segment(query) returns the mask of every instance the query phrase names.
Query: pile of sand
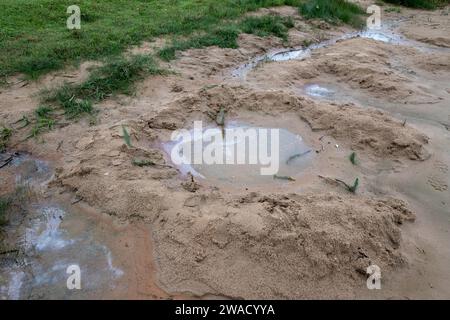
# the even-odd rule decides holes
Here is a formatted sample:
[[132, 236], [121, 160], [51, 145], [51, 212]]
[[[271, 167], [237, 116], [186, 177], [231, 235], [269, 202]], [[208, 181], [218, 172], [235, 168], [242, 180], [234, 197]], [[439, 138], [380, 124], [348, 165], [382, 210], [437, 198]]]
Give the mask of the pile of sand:
[[385, 271], [404, 265], [405, 261], [399, 250], [401, 236], [399, 226], [404, 220], [412, 220], [414, 216], [401, 201], [392, 199], [386, 200], [377, 200], [354, 196], [331, 194], [318, 195], [267, 195], [251, 194], [241, 197], [212, 200], [208, 194], [195, 195], [199, 198], [197, 204], [176, 212], [164, 213], [164, 223], [156, 226], [154, 236], [161, 283], [167, 290], [177, 292], [192, 291], [199, 295], [210, 293], [238, 298], [300, 298], [320, 296], [335, 297], [352, 296], [351, 289], [359, 288], [364, 289], [366, 284], [366, 270], [369, 265], [376, 264]]
[[428, 142], [428, 138], [422, 134], [385, 114], [381, 111], [369, 108], [362, 108], [352, 104], [339, 104], [323, 102], [318, 102], [281, 91], [256, 91], [238, 87], [219, 86], [208, 90], [201, 90], [199, 94], [180, 99], [170, 104], [156, 115], [147, 115], [149, 126], [154, 129], [179, 129], [187, 126], [189, 118], [209, 120], [219, 111], [220, 107], [224, 106], [230, 116], [237, 115], [244, 110], [275, 116], [280, 113], [293, 112], [297, 114], [300, 121], [306, 121], [313, 131], [321, 131], [336, 138], [340, 143], [346, 144], [351, 148], [361, 150], [379, 156], [406, 157], [413, 160], [422, 160], [428, 158], [428, 153], [424, 147]]
[[435, 96], [423, 89], [422, 83], [414, 81], [413, 72], [397, 66], [402, 64], [394, 57], [398, 56], [420, 58], [422, 69], [434, 70], [448, 64], [446, 55], [421, 54], [415, 49], [403, 46], [394, 46], [370, 39], [360, 38], [355, 38], [341, 41], [332, 46], [319, 49], [313, 52], [310, 58], [303, 60], [292, 60], [280, 63], [266, 63], [255, 69], [247, 76], [247, 80], [254, 85], [262, 89], [277, 88], [300, 88], [309, 82], [330, 82], [338, 84], [346, 84], [350, 89], [359, 92], [364, 92], [376, 98], [395, 103], [425, 103], [436, 100]]

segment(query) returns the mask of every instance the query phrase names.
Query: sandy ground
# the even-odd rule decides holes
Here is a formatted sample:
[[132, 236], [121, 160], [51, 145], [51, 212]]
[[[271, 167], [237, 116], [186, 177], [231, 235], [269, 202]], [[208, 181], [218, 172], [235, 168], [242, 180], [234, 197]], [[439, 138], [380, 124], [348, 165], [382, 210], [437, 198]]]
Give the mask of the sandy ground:
[[[44, 199], [66, 203], [71, 200], [58, 200], [61, 195], [78, 201], [73, 207], [105, 228], [93, 233], [111, 249], [116, 264], [124, 271], [115, 288], [96, 291], [84, 297], [143, 298], [277, 298], [450, 298], [450, 279], [447, 266], [450, 261], [449, 239], [450, 215], [449, 205], [450, 123], [450, 53], [447, 49], [450, 39], [448, 9], [431, 12], [408, 10], [385, 15], [391, 32], [404, 37], [400, 45], [359, 36], [314, 50], [306, 59], [261, 63], [241, 76], [236, 70], [273, 49], [286, 50], [278, 39], [241, 35], [238, 50], [213, 48], [185, 51], [169, 66], [177, 74], [150, 78], [141, 83], [134, 97], [117, 96], [100, 104], [97, 124], [91, 125], [85, 119], [45, 134], [36, 141], [20, 142], [27, 132], [20, 131], [12, 139], [13, 150], [30, 152], [35, 158], [48, 161], [55, 170], [49, 185], [43, 187]], [[222, 106], [226, 111], [226, 121], [238, 120], [258, 126], [284, 128], [300, 135], [314, 151], [314, 159], [308, 167], [297, 175], [295, 181], [257, 180], [249, 184], [212, 178], [207, 180], [181, 175], [162, 147], [175, 129], [190, 128], [197, 119], [212, 124]], [[86, 77], [91, 62], [82, 65], [80, 69], [52, 74], [37, 82], [24, 83], [12, 78], [13, 85], [0, 89], [1, 122], [12, 123], [37, 106], [39, 89], [60, 84], [65, 80], [80, 81]], [[316, 42], [333, 39], [351, 31], [344, 27], [336, 28], [323, 23], [302, 21], [293, 7], [262, 10], [259, 14], [276, 13], [294, 16], [297, 25], [290, 33], [289, 47], [299, 48], [306, 40]], [[372, 264], [378, 265], [382, 272], [382, 290], [368, 290], [366, 268]], [[16, 171], [12, 166], [0, 170], [3, 193], [11, 189]], [[329, 88], [334, 94], [330, 97], [308, 95], [307, 87], [313, 84]], [[358, 176], [361, 184], [356, 194], [350, 193], [333, 179], [352, 181]], [[131, 164], [135, 157], [151, 160], [159, 165], [141, 168]], [[133, 147], [125, 146], [121, 126], [126, 125], [132, 137]], [[134, 52], [151, 52], [161, 40], [130, 50]], [[353, 151], [358, 155], [357, 166], [351, 164], [347, 157]], [[37, 297], [52, 296], [42, 291]]]

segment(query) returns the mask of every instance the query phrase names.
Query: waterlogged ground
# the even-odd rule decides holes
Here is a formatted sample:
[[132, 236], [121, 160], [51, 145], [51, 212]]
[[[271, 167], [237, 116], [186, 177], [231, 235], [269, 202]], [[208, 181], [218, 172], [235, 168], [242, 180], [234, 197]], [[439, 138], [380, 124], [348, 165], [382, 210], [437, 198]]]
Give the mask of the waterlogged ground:
[[[288, 46], [275, 38], [264, 39], [251, 35], [240, 35], [238, 49], [209, 48], [185, 51], [169, 67], [176, 73], [147, 79], [140, 84], [135, 97], [113, 97], [97, 106], [100, 111], [95, 126], [83, 120], [42, 135], [45, 143], [13, 141], [19, 153], [0, 171], [3, 191], [13, 192], [16, 185], [27, 185], [33, 192], [24, 209], [14, 216], [6, 232], [9, 252], [1, 255], [0, 296], [7, 299], [34, 298], [215, 298], [450, 298], [448, 267], [450, 260], [449, 242], [450, 126], [450, 49], [446, 45], [450, 28], [447, 9], [430, 12], [402, 9], [402, 13], [386, 13], [381, 30], [356, 31], [301, 19], [294, 8], [283, 7], [264, 11], [295, 17], [296, 28], [290, 30]], [[169, 157], [176, 143], [169, 138], [176, 129], [192, 132], [194, 121], [203, 121], [199, 137], [226, 136], [226, 129], [280, 129], [280, 170], [276, 175], [260, 176], [261, 165], [226, 166], [201, 164], [179, 165]], [[61, 73], [23, 87], [14, 86], [2, 92], [2, 117], [11, 123], [23, 116], [14, 110], [26, 110], [37, 103], [34, 96], [40, 86], [60, 81]], [[367, 266], [377, 264], [382, 271], [382, 290], [366, 290]], [[80, 265], [82, 290], [67, 290], [67, 266]], [[225, 151], [238, 146], [239, 141], [227, 144], [225, 139], [214, 146]], [[147, 43], [133, 51], [149, 52], [158, 43]], [[225, 111], [224, 129], [214, 123], [220, 112]], [[132, 146], [125, 145], [122, 128], [127, 127]], [[358, 180], [355, 193], [348, 189]]]
[[[27, 206], [25, 211], [13, 217], [6, 232], [16, 243], [12, 252], [3, 254], [1, 267], [2, 273], [0, 293], [2, 299], [60, 299], [89, 297], [109, 289], [114, 289], [119, 278], [123, 276], [123, 271], [114, 265], [112, 253], [109, 248], [99, 241], [100, 235], [105, 233], [104, 226], [97, 220], [81, 212], [79, 208], [54, 203], [54, 199], [43, 199], [39, 195]], [[16, 154], [10, 165], [15, 173], [16, 185], [31, 190], [40, 190], [51, 178], [53, 173], [48, 162], [34, 158], [27, 154]], [[73, 265], [78, 266], [82, 273], [82, 283], [83, 291], [77, 290], [67, 290], [67, 280], [70, 275], [66, 270]], [[112, 233], [108, 236], [114, 237], [114, 230], [106, 230]]]
[[[37, 159], [28, 153], [20, 152], [10, 155], [12, 159], [2, 173], [2, 181], [7, 181], [9, 190], [13, 184], [15, 189], [24, 191], [23, 205], [12, 210], [9, 216], [9, 224], [4, 229], [4, 237], [0, 263], [0, 299], [89, 299], [126, 297], [136, 298], [141, 290], [146, 293], [147, 298], [168, 298], [169, 296], [155, 286], [150, 230], [147, 226], [137, 226], [126, 223], [116, 223], [107, 214], [103, 214], [83, 203], [80, 198], [65, 193], [61, 194], [49, 191], [49, 184], [54, 178], [54, 168], [48, 158]], [[74, 281], [73, 266], [80, 269], [80, 289], [73, 289]], [[135, 267], [138, 260], [141, 267]]]
[[[180, 172], [185, 175], [190, 173], [199, 178], [212, 183], [227, 183], [231, 185], [252, 186], [260, 184], [276, 183], [280, 180], [288, 180], [297, 178], [313, 159], [316, 152], [310, 147], [305, 144], [301, 136], [282, 128], [274, 128], [254, 127], [237, 122], [231, 121], [223, 128], [208, 128], [190, 131], [188, 140], [181, 138], [177, 140], [164, 143], [163, 147], [167, 153], [168, 159], [172, 159], [170, 154], [177, 153], [180, 157]], [[197, 142], [205, 152], [202, 160], [196, 165], [192, 156]], [[187, 155], [183, 157], [183, 151]]]
[[[81, 218], [72, 213], [68, 215], [64, 210], [57, 206], [37, 205], [30, 213], [30, 222], [21, 241], [27, 257], [12, 266], [6, 267], [4, 271], [9, 278], [8, 284], [2, 286], [2, 298], [17, 299], [63, 299], [88, 297], [109, 288], [113, 289], [117, 285], [116, 281], [123, 275], [123, 271], [114, 265], [111, 251], [105, 246], [95, 240], [95, 230], [89, 229], [89, 224], [95, 225], [95, 221], [82, 221], [86, 225], [79, 226]], [[82, 284], [83, 291], [77, 290], [68, 290], [66, 284], [71, 273], [67, 273], [68, 268], [73, 265], [79, 266], [82, 274]], [[75, 226], [81, 229], [74, 230]]]

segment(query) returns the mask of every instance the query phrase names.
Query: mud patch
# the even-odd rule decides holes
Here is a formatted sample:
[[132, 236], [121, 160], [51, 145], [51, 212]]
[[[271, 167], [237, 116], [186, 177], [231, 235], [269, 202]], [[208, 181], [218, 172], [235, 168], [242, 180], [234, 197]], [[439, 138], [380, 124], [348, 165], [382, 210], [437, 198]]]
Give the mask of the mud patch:
[[24, 152], [16, 153], [12, 156], [13, 158], [10, 164], [15, 172], [15, 183], [18, 185], [27, 185], [31, 187], [39, 187], [44, 185], [49, 182], [53, 175], [53, 171], [50, 166], [48, 162], [32, 157], [31, 155]]
[[[104, 245], [95, 240], [96, 226], [73, 211], [67, 213], [62, 207], [42, 204], [36, 204], [31, 207], [25, 222], [14, 227], [24, 231], [15, 231], [22, 234], [19, 238], [20, 253], [16, 258], [9, 261], [2, 259], [2, 270], [3, 278], [0, 293], [3, 299], [68, 299], [93, 297], [100, 292], [114, 288], [116, 281], [123, 275], [123, 271], [114, 264], [111, 251]], [[65, 272], [70, 265], [79, 265], [81, 272], [81, 284], [82, 290], [69, 290], [66, 285], [69, 274]]]
[[[296, 177], [312, 162], [315, 153], [312, 148], [306, 145], [300, 135], [292, 133], [285, 129], [254, 127], [240, 122], [232, 121], [223, 128], [206, 128], [197, 132], [193, 128], [189, 133], [190, 140], [164, 143], [163, 147], [169, 156], [174, 152], [178, 152], [180, 157], [185, 160], [185, 164], [179, 166], [181, 173], [186, 175], [190, 172], [196, 177], [207, 180], [211, 183], [218, 182], [223, 182], [240, 185], [247, 185], [276, 183], [280, 180]], [[211, 156], [214, 163], [194, 164], [193, 154], [196, 142], [202, 146], [201, 150], [212, 150], [211, 154], [207, 152], [206, 156]], [[185, 156], [181, 154], [183, 147], [192, 152]], [[217, 150], [223, 156], [217, 158], [214, 154]], [[273, 170], [273, 173], [261, 174], [265, 171]], [[272, 134], [276, 132], [276, 137]]]
[[[49, 133], [43, 150], [59, 150], [64, 158], [58, 165], [52, 186], [75, 194], [76, 201], [83, 201], [121, 223], [140, 224], [142, 232], [124, 236], [105, 227], [103, 231], [120, 240], [123, 251], [93, 236], [96, 244], [89, 245], [101, 259], [94, 263], [96, 269], [105, 270], [105, 277], [91, 280], [104, 289], [120, 270], [124, 272], [113, 285], [126, 281], [124, 291], [114, 289], [116, 296], [129, 297], [131, 290], [146, 298], [168, 297], [156, 289], [148, 272], [152, 264], [152, 247], [145, 240], [152, 232], [160, 283], [169, 291], [188, 293], [198, 297], [267, 298], [361, 297], [359, 288], [367, 295], [365, 270], [371, 264], [377, 264], [383, 269], [383, 286], [391, 284], [392, 275], [406, 273], [409, 260], [416, 264], [417, 250], [429, 264], [429, 256], [401, 237], [400, 227], [415, 218], [403, 196], [407, 190], [424, 203], [425, 211], [445, 210], [448, 181], [436, 170], [429, 174], [425, 171], [430, 155], [427, 149], [436, 146], [436, 134], [426, 131], [433, 140], [418, 131], [415, 123], [369, 107], [370, 103], [346, 103], [340, 98], [352, 90], [368, 99], [373, 97], [396, 106], [401, 111], [412, 106], [429, 110], [449, 94], [445, 72], [449, 69], [445, 49], [411, 42], [394, 32], [352, 34], [349, 38], [326, 35], [322, 37], [299, 27], [292, 49], [266, 49], [283, 47], [279, 40], [246, 35], [239, 36], [240, 49], [208, 48], [183, 52], [172, 65], [179, 74], [145, 80], [135, 98], [109, 99], [101, 104], [100, 123], [90, 127], [81, 122]], [[167, 141], [174, 130], [191, 127], [193, 121], [214, 122], [220, 110], [225, 110], [228, 119], [238, 119], [253, 126], [278, 127], [300, 135], [313, 152], [306, 168], [298, 167], [300, 179], [249, 185], [252, 181], [232, 187], [220, 183], [220, 169], [215, 167], [211, 174], [204, 168], [193, 168], [208, 179], [179, 175], [179, 170], [165, 160], [157, 142]], [[32, 239], [54, 237], [69, 240], [64, 249], [86, 242], [83, 230], [97, 223], [75, 230], [67, 226], [73, 211], [65, 209], [66, 214], [53, 233], [34, 232]], [[1, 293], [17, 299], [28, 291], [28, 272], [19, 268], [7, 279], [11, 285]], [[323, 96], [306, 98], [304, 90], [310, 83], [332, 89], [345, 87], [347, 91], [336, 90], [331, 102], [320, 89], [310, 91]], [[353, 194], [338, 184], [319, 178], [318, 174], [350, 183], [360, 177], [360, 188]], [[417, 69], [402, 62], [412, 60], [433, 79], [436, 72], [444, 79], [438, 89]], [[385, 177], [398, 176], [400, 171], [406, 182], [391, 186]], [[52, 274], [41, 273], [46, 284], [62, 270], [48, 268]], [[306, 40], [318, 41], [332, 37], [331, 41], [304, 47], [297, 47]], [[131, 136], [131, 147], [123, 142], [122, 125], [126, 126]], [[436, 116], [442, 123], [448, 117], [445, 108]], [[349, 154], [357, 153], [357, 164], [350, 163]], [[413, 279], [412, 289], [422, 288], [417, 279]], [[435, 198], [419, 191], [424, 185]], [[61, 133], [70, 138], [59, 146]], [[239, 65], [233, 79], [228, 71]], [[246, 177], [247, 170], [241, 170], [237, 175]], [[395, 293], [404, 292], [394, 283]], [[111, 250], [102, 252], [102, 244]], [[380, 296], [389, 297], [384, 289]], [[132, 261], [130, 267], [123, 260]]]

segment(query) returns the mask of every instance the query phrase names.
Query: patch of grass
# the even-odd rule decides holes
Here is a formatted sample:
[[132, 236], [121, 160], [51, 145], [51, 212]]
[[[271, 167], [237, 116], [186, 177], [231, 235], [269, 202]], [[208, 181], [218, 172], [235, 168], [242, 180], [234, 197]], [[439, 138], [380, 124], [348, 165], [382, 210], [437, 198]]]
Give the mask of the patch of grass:
[[132, 158], [132, 164], [136, 166], [142, 167], [149, 166], [153, 166], [157, 164], [154, 161], [147, 159], [134, 158], [133, 160]]
[[283, 40], [287, 40], [287, 33], [289, 29], [294, 27], [294, 23], [291, 17], [283, 18], [278, 16], [270, 15], [259, 17], [246, 17], [240, 24], [240, 30], [245, 33], [254, 34], [263, 37], [273, 35], [283, 39]]
[[343, 0], [308, 0], [301, 4], [299, 10], [302, 15], [308, 19], [321, 19], [332, 24], [343, 23], [359, 28], [363, 26], [364, 22], [361, 16], [365, 13], [363, 9], [356, 4]]
[[389, 7], [384, 10], [384, 11], [388, 13], [392, 12], [399, 13], [401, 12], [401, 9], [398, 7]]
[[91, 114], [93, 111], [92, 103], [88, 100], [76, 97], [81, 94], [77, 86], [65, 84], [61, 87], [53, 92], [50, 92], [48, 96], [44, 99], [44, 102], [49, 103], [55, 104], [61, 107], [64, 111], [65, 116], [69, 119], [76, 118], [84, 114]]
[[119, 57], [113, 58], [104, 65], [94, 70], [86, 81], [76, 89], [78, 95], [93, 101], [100, 101], [111, 95], [116, 93], [129, 94], [133, 92], [135, 82], [142, 79], [145, 75], [151, 75], [162, 74], [166, 72], [159, 68], [151, 55], [134, 55], [129, 58]]
[[284, 176], [274, 175], [273, 178], [276, 179], [290, 181], [295, 181], [295, 179], [289, 176]]
[[211, 46], [217, 46], [223, 48], [238, 48], [237, 38], [241, 32], [262, 36], [266, 36], [273, 35], [281, 38], [287, 40], [287, 31], [294, 26], [292, 18], [286, 18], [274, 15], [268, 15], [259, 17], [246, 17], [241, 21], [230, 23], [228, 25], [219, 27], [205, 33], [193, 36], [184, 40], [173, 40], [171, 44], [159, 50], [158, 54], [161, 59], [167, 61], [175, 59], [177, 51], [182, 51], [193, 48], [203, 48]]
[[56, 123], [56, 120], [49, 118], [37, 118], [35, 123], [34, 124], [28, 137], [26, 138], [36, 137], [40, 134], [44, 132], [49, 131], [53, 129]]
[[46, 101], [57, 101], [64, 109], [70, 117], [78, 115], [82, 113], [92, 113], [92, 106], [85, 101], [94, 102], [99, 102], [116, 93], [129, 94], [133, 92], [135, 82], [149, 75], [163, 74], [167, 72], [159, 68], [153, 58], [149, 55], [134, 55], [128, 58], [122, 56], [111, 58], [104, 65], [93, 70], [87, 80], [81, 84], [77, 85], [65, 85], [55, 92], [53, 96], [48, 97]]
[[46, 102], [56, 103], [63, 108], [67, 117], [73, 118], [85, 113], [91, 114], [93, 110], [92, 102], [99, 102], [112, 95], [117, 93], [128, 94], [132, 94], [135, 82], [147, 75], [163, 74], [167, 72], [159, 68], [153, 58], [149, 55], [134, 55], [128, 58], [122, 56], [111, 58], [104, 65], [93, 70], [86, 81], [78, 85], [65, 85], [50, 94], [47, 93]]
[[[218, 26], [225, 27], [229, 20], [238, 19], [248, 12], [264, 7], [283, 5], [299, 5], [301, 0], [132, 0], [111, 0], [107, 1], [79, 0], [74, 3], [66, 0], [1, 0], [0, 5], [0, 72], [0, 77], [22, 72], [31, 77], [37, 77], [49, 71], [59, 69], [69, 64], [73, 65], [84, 60], [97, 60], [110, 56], [118, 55], [127, 47], [138, 44], [143, 40], [150, 40], [155, 37], [168, 35], [185, 37], [197, 33], [207, 33]], [[67, 7], [73, 4], [79, 5], [81, 10], [81, 30], [67, 30], [66, 21], [69, 16], [66, 12]]]
[[306, 48], [310, 46], [314, 43], [314, 41], [310, 39], [304, 39], [302, 42], [302, 46]]
[[27, 139], [32, 137], [36, 137], [43, 132], [52, 130], [57, 121], [54, 118], [54, 108], [46, 105], [40, 105], [34, 112], [34, 118], [32, 122], [25, 115], [20, 121], [26, 122], [22, 127], [28, 126], [31, 122], [33, 124], [30, 133], [27, 137]]
[[40, 118], [48, 118], [53, 112], [53, 108], [49, 107], [50, 106], [40, 105], [35, 111], [36, 116]]
[[182, 51], [193, 48], [202, 48], [212, 46], [217, 46], [223, 48], [238, 48], [237, 39], [239, 34], [239, 30], [233, 26], [229, 26], [215, 29], [208, 33], [201, 35], [197, 35], [190, 38], [186, 40], [180, 40], [174, 39], [170, 45], [163, 48], [158, 52], [159, 57], [163, 60], [168, 61], [175, 59], [177, 51]]
[[7, 145], [8, 142], [12, 134], [12, 129], [5, 127], [1, 127], [0, 130], [0, 152], [2, 152], [6, 149]]
[[128, 58], [122, 57], [116, 57], [112, 58], [103, 65], [93, 70], [87, 80], [80, 84], [65, 84], [57, 89], [44, 91], [42, 100], [44, 104], [38, 107], [34, 112], [34, 118], [30, 121], [26, 115], [19, 121], [24, 122], [22, 128], [28, 126], [31, 122], [33, 125], [28, 138], [37, 136], [41, 133], [47, 131], [52, 130], [57, 123], [57, 119], [61, 116], [58, 110], [61, 109], [64, 113], [65, 118], [71, 120], [76, 119], [84, 115], [94, 115], [94, 109], [93, 104], [100, 101], [116, 93], [129, 94], [133, 92], [135, 83], [147, 75], [164, 74], [168, 72], [160, 69], [152, 57], [148, 55], [134, 55]]
[[398, 5], [400, 5], [408, 7], [424, 9], [435, 9], [446, 4], [450, 4], [450, 1], [446, 0], [383, 0], [386, 2]]

